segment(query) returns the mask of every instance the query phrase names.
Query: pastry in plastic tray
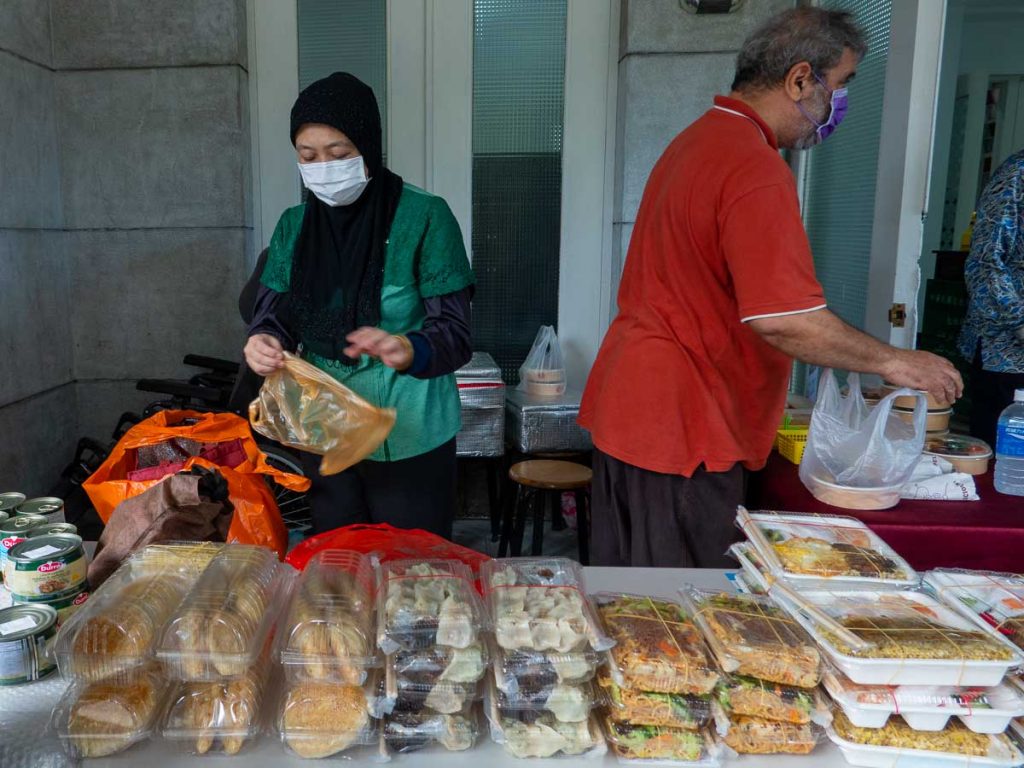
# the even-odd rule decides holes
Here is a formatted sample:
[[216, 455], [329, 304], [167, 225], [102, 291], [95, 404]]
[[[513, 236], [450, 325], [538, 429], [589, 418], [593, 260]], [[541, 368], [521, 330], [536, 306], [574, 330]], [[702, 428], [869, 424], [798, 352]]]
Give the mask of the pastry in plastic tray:
[[437, 645], [463, 649], [478, 644], [482, 625], [478, 600], [473, 584], [472, 572], [464, 563], [452, 560], [436, 560], [416, 561], [391, 561], [384, 565], [380, 593], [383, 601], [380, 608], [378, 644], [385, 653], [391, 654], [399, 650], [422, 650]]
[[607, 739], [617, 757], [626, 761], [649, 761], [696, 764], [716, 762], [713, 757], [713, 742], [705, 732], [683, 729], [625, 723], [606, 718], [604, 724]]
[[495, 628], [497, 644], [503, 649], [549, 652], [564, 654], [593, 650], [604, 650], [611, 644], [597, 632], [584, 590], [580, 566], [572, 561], [558, 558], [490, 560], [482, 567], [482, 578]]
[[279, 563], [274, 552], [258, 546], [227, 545], [211, 562], [165, 629], [156, 656], [166, 664], [176, 677], [183, 680], [214, 681], [227, 677], [239, 677], [246, 674], [261, 652], [281, 601], [287, 596], [290, 568]]
[[949, 569], [938, 569], [925, 575], [925, 584], [945, 601], [979, 623], [994, 628], [1002, 636], [1019, 648], [1024, 649], [1024, 575], [979, 571], [965, 571]]
[[291, 680], [331, 681], [359, 686], [365, 681], [367, 669], [376, 664], [373, 612], [374, 576], [369, 559], [360, 553], [342, 550], [327, 550], [317, 554], [308, 564], [299, 578], [279, 634], [279, 658]]
[[399, 651], [390, 658], [396, 675], [400, 678], [420, 683], [430, 684], [440, 682], [469, 684], [480, 681], [488, 668], [489, 661], [487, 650], [483, 644], [478, 643], [464, 649], [459, 649], [441, 646], [415, 651]]
[[614, 665], [612, 675], [620, 677], [623, 687], [653, 692], [705, 694], [710, 693], [718, 680], [718, 674], [710, 661], [699, 631], [686, 611], [676, 602], [635, 595], [602, 593], [595, 596], [599, 612], [616, 646], [610, 651]]
[[641, 725], [698, 730], [707, 725], [711, 718], [711, 695], [676, 694], [641, 691], [618, 686], [607, 672], [600, 672], [597, 679], [602, 695], [602, 701], [610, 718], [618, 722]]
[[879, 748], [870, 752], [895, 756], [900, 751], [900, 761], [910, 761], [914, 752], [950, 756], [960, 759], [958, 764], [982, 765], [993, 764], [1012, 766], [1024, 763], [1024, 757], [1005, 735], [978, 734], [971, 731], [962, 723], [952, 719], [945, 728], [939, 731], [921, 731], [913, 729], [900, 716], [892, 717], [884, 727], [879, 729], [858, 728], [851, 723], [844, 713], [837, 712], [829, 732], [830, 737], [838, 744], [845, 754], [856, 745]]
[[53, 712], [53, 724], [68, 753], [77, 758], [96, 758], [116, 754], [152, 735], [168, 684], [156, 665], [148, 665], [126, 680], [112, 679], [90, 682], [80, 682], [72, 686]]
[[372, 743], [373, 731], [368, 711], [366, 695], [362, 687], [325, 683], [304, 682], [291, 685], [287, 690], [279, 715], [278, 729], [286, 746], [298, 756], [306, 758], [321, 758], [336, 754], [357, 745]]
[[256, 737], [260, 730], [259, 714], [263, 701], [264, 684], [268, 669], [256, 665], [244, 677], [220, 682], [188, 682], [180, 684], [172, 698], [165, 717], [162, 732], [165, 739], [182, 743], [193, 753], [202, 755], [217, 749], [227, 755], [237, 754], [247, 742]]
[[[799, 581], [814, 578], [892, 581], [911, 586], [918, 577], [909, 565], [862, 522], [851, 517], [768, 513], [752, 513], [750, 517], [758, 532], [745, 531], [770, 568], [777, 566], [784, 574]], [[761, 542], [766, 542], [771, 550], [762, 552]]]
[[491, 720], [492, 738], [503, 746], [507, 753], [518, 758], [545, 758], [557, 756], [575, 757], [580, 756], [597, 756], [605, 753], [607, 749], [599, 727], [593, 717], [581, 722], [564, 723], [547, 713], [529, 719], [499, 715]]
[[391, 751], [401, 753], [413, 752], [435, 744], [449, 751], [463, 751], [472, 747], [478, 738], [479, 730], [477, 718], [472, 712], [465, 714], [444, 715], [428, 712], [409, 713], [397, 712], [385, 717], [382, 728], [386, 746]]
[[943, 730], [951, 717], [956, 717], [975, 733], [993, 734], [1003, 733], [1013, 718], [1024, 716], [1024, 695], [1014, 687], [1005, 683], [993, 688], [965, 688], [938, 686], [905, 686], [863, 685], [854, 683], [838, 671], [827, 669], [822, 682], [832, 698], [856, 727], [882, 728], [892, 715], [900, 714], [908, 725], [915, 730], [932, 731]]
[[808, 754], [814, 750], [820, 740], [820, 731], [810, 724], [797, 724], [746, 716], [731, 716], [723, 740], [726, 745], [739, 754]]
[[744, 716], [802, 725], [810, 723], [816, 714], [828, 710], [817, 690], [784, 685], [744, 676], [724, 676], [716, 690], [716, 696], [723, 709], [733, 716]]
[[820, 654], [813, 641], [799, 624], [769, 600], [752, 596], [699, 591], [691, 588], [687, 593], [698, 625], [703, 629], [712, 650], [725, 671], [781, 684], [807, 688], [814, 688], [820, 680], [821, 670]]

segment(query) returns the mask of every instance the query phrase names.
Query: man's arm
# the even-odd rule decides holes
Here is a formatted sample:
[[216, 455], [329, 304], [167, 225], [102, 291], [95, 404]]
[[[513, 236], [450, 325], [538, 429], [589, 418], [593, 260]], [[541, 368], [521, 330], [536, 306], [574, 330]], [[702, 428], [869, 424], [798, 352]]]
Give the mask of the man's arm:
[[883, 343], [847, 324], [826, 308], [811, 312], [750, 320], [748, 325], [767, 342], [786, 354], [810, 364], [880, 375], [889, 383], [929, 392], [939, 399], [952, 403], [963, 394], [963, 379], [950, 361], [927, 352], [904, 350]]

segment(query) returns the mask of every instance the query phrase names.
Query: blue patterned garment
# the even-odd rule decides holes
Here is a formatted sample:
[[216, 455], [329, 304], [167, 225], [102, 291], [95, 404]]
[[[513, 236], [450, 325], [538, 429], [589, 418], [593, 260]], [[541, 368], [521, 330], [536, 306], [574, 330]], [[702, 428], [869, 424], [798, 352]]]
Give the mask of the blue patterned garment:
[[989, 371], [1008, 373], [1024, 373], [1024, 342], [1015, 337], [1015, 331], [1024, 327], [1024, 150], [1012, 156], [1000, 166], [981, 195], [971, 241], [970, 253], [966, 263], [966, 280], [970, 298], [967, 314], [959, 341], [960, 351], [968, 361], [972, 361], [980, 342], [983, 368]]

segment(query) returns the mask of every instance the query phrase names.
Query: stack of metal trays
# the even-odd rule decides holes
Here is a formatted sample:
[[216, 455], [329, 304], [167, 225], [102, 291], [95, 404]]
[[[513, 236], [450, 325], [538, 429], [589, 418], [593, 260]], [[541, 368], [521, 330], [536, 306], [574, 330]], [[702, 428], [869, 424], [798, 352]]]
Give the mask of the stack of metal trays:
[[506, 397], [507, 421], [507, 432], [510, 443], [521, 453], [535, 453], [589, 451], [594, 447], [589, 433], [577, 424], [582, 393], [569, 390], [562, 395], [554, 397], [541, 397], [510, 388]]
[[489, 354], [475, 351], [470, 362], [455, 373], [461, 402], [462, 428], [457, 437], [457, 455], [461, 457], [498, 457], [504, 455], [505, 409], [505, 387], [498, 366]]

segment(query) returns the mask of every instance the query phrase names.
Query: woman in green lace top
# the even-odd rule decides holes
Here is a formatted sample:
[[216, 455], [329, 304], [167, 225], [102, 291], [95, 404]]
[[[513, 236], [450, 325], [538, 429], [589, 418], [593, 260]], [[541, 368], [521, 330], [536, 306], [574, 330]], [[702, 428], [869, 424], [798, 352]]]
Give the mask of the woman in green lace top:
[[313, 483], [309, 496], [315, 533], [358, 522], [388, 523], [403, 528], [419, 527], [450, 538], [455, 504], [455, 436], [461, 427], [459, 399], [453, 372], [471, 359], [470, 308], [474, 281], [458, 224], [444, 200], [406, 183], [382, 164], [380, 115], [372, 90], [350, 74], [336, 73], [307, 87], [299, 96], [291, 112], [291, 135], [302, 179], [309, 192], [307, 202], [284, 211], [273, 234], [245, 350], [246, 361], [257, 374], [265, 376], [282, 366], [284, 351], [296, 351], [376, 406], [396, 408], [398, 420], [387, 440], [368, 459], [338, 475], [325, 477], [316, 472], [320, 457], [306, 456], [303, 464]]

